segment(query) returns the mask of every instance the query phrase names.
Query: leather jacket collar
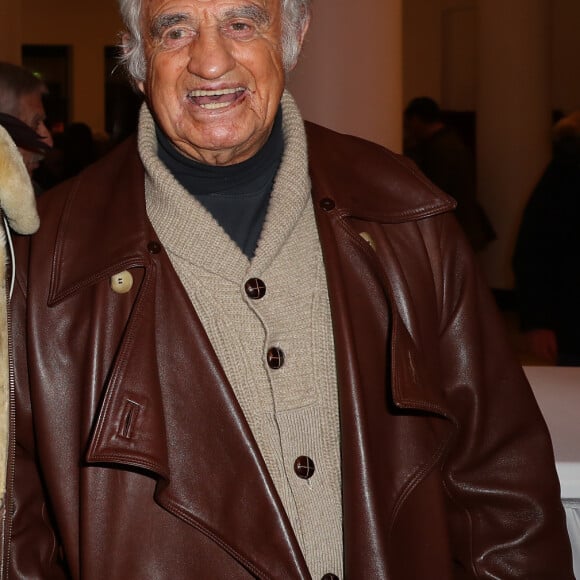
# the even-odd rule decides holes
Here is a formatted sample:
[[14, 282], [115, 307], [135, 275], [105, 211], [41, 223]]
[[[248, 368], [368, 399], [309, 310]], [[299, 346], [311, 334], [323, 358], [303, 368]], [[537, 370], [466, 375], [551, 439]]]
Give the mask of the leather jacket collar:
[[[54, 262], [49, 295], [49, 304], [57, 303], [68, 295], [126, 268], [147, 263], [148, 244], [156, 238], [146, 214], [143, 180], [143, 169], [138, 156], [135, 139], [131, 138], [121, 145], [121, 154], [116, 155], [113, 171], [117, 174], [114, 180], [115, 187], [110, 188], [110, 162], [107, 175], [99, 171], [99, 163], [77, 180], [73, 191], [69, 197], [56, 242], [56, 258]], [[378, 174], [366, 170], [377, 164], [377, 147], [359, 139], [348, 138], [339, 142], [347, 143], [353, 163], [347, 172], [340, 160], [344, 153], [336, 148], [336, 141], [330, 142], [332, 133], [307, 122], [306, 126], [309, 145], [310, 167], [315, 203], [327, 198], [332, 200], [340, 215], [384, 223], [398, 223], [420, 219], [453, 209], [455, 202], [428, 182], [410, 161], [389, 152], [392, 161], [388, 184], [384, 182], [385, 171]], [[360, 183], [365, 183], [365, 195], [359, 195]], [[409, 170], [416, 176], [418, 182], [409, 179]], [[386, 189], [388, 193], [389, 204], [384, 203]], [[108, 211], [112, 204], [117, 208], [115, 212]], [[87, 255], [92, 255], [89, 262], [82, 258]], [[84, 235], [75, 235], [75, 230], [81, 230]], [[66, 240], [81, 240], [74, 245]], [[423, 183], [424, 188], [418, 188], [416, 183]], [[132, 226], [126, 227], [127, 220], [131, 220]], [[92, 235], [86, 235], [92, 229]]]

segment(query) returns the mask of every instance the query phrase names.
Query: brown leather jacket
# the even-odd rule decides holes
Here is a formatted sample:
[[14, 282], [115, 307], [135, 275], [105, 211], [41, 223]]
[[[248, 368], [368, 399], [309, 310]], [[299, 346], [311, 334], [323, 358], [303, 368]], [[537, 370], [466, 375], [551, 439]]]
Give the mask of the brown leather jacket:
[[[13, 514], [6, 537], [4, 564], [10, 578], [81, 578], [85, 580], [267, 579], [294, 580], [310, 578], [300, 549], [243, 415], [193, 308], [147, 218], [144, 201], [143, 170], [131, 140], [82, 175], [40, 199], [41, 229], [31, 240], [19, 239], [17, 289], [13, 304], [16, 434], [8, 508]], [[469, 578], [572, 579], [571, 558], [549, 437], [527, 383], [503, 336], [502, 324], [451, 212], [453, 201], [435, 190], [401, 159], [372, 144], [309, 125], [310, 160], [317, 219], [325, 259], [334, 326], [341, 415], [346, 579], [400, 580]], [[111, 277], [123, 271], [131, 272], [134, 284], [125, 294], [111, 291]]]

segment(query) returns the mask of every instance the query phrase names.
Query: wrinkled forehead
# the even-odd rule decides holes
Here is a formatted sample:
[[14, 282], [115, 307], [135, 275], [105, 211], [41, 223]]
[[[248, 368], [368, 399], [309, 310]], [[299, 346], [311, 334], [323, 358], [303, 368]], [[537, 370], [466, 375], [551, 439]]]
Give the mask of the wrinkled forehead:
[[280, 17], [281, 9], [281, 0], [145, 0], [141, 14], [144, 25], [148, 26], [161, 14], [179, 14], [188, 15], [193, 18], [203, 15], [209, 15], [220, 17], [227, 15], [236, 14], [251, 16], [262, 15], [261, 18], [267, 17], [270, 21]]

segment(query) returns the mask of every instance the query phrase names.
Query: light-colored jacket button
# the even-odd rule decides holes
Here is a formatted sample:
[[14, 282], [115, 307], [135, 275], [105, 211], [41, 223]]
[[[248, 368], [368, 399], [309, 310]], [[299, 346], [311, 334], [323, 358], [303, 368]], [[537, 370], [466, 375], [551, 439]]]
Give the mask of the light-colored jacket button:
[[376, 251], [376, 245], [372, 237], [368, 232], [364, 231], [360, 232], [360, 236], [370, 245], [372, 249]]
[[111, 277], [111, 287], [113, 291], [117, 293], [122, 294], [126, 293], [130, 291], [133, 285], [133, 277], [130, 272], [125, 270], [116, 274]]

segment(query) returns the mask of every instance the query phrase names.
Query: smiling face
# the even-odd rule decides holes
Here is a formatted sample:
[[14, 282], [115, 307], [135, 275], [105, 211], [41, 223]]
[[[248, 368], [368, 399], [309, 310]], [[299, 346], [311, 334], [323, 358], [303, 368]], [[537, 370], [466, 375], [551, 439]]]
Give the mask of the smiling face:
[[268, 138], [279, 104], [285, 81], [281, 43], [281, 13], [279, 0], [149, 0], [144, 3], [142, 22], [147, 69], [147, 78], [140, 86], [158, 123], [175, 146], [185, 155], [208, 164], [228, 165], [246, 160], [257, 152]]

